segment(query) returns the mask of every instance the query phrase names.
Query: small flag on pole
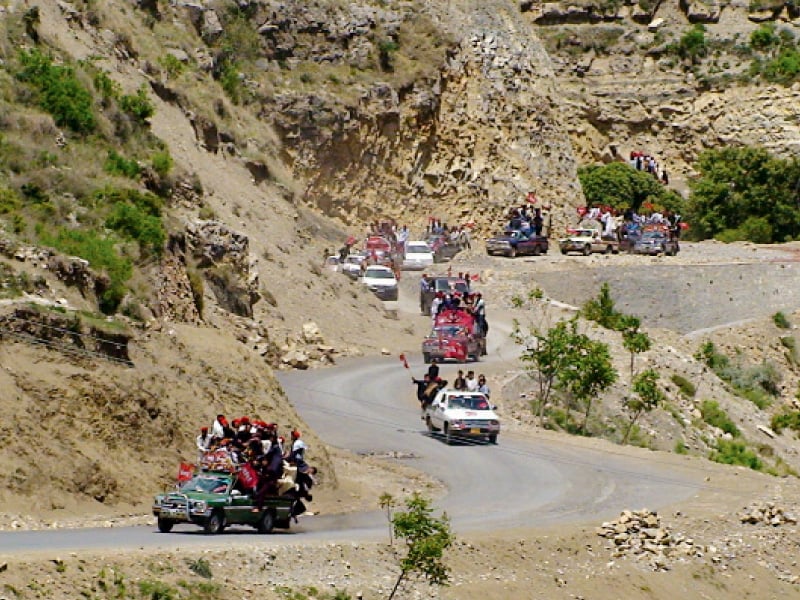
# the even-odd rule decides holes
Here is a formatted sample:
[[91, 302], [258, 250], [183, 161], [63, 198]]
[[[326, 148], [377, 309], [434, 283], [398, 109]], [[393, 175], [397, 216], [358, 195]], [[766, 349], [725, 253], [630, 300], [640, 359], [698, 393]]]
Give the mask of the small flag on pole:
[[408, 369], [410, 368], [405, 355], [406, 354], [402, 353], [398, 356], [403, 364], [404, 368]]

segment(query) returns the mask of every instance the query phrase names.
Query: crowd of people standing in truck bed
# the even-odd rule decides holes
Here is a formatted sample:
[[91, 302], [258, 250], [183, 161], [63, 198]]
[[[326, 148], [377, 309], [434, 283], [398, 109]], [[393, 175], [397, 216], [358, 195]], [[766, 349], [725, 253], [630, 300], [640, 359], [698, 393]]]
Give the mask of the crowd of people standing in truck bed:
[[317, 470], [306, 462], [305, 455], [307, 448], [299, 430], [292, 429], [289, 441], [279, 434], [277, 425], [245, 416], [228, 421], [224, 414], [218, 414], [211, 427], [202, 427], [196, 439], [199, 467], [205, 470], [235, 472], [239, 474], [237, 484], [244, 493], [252, 492], [255, 496], [257, 510], [262, 506], [267, 495], [282, 495], [293, 491], [299, 498], [312, 499], [309, 491], [313, 485]]

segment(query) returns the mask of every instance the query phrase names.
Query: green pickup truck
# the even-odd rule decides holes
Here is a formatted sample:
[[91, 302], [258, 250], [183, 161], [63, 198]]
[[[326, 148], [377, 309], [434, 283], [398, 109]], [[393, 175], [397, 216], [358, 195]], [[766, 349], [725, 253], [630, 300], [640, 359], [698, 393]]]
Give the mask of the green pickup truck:
[[192, 479], [183, 483], [177, 491], [156, 495], [151, 511], [157, 518], [158, 529], [163, 533], [169, 533], [175, 524], [184, 523], [193, 523], [202, 527], [209, 534], [217, 534], [230, 525], [248, 525], [256, 528], [259, 533], [270, 533], [275, 527], [287, 529], [300, 501], [292, 497], [284, 496], [268, 496], [265, 500], [263, 510], [255, 511], [254, 500], [251, 494], [242, 493], [236, 486], [237, 477], [236, 473], [210, 471], [202, 471], [195, 474]]

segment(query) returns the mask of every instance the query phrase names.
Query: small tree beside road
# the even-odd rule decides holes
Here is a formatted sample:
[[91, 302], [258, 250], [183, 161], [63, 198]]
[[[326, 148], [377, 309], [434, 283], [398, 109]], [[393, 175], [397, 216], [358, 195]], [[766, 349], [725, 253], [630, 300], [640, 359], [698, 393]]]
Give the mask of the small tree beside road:
[[392, 519], [395, 537], [406, 543], [406, 555], [400, 559], [400, 573], [389, 596], [389, 600], [393, 599], [402, 582], [414, 575], [421, 576], [431, 585], [445, 586], [449, 584], [450, 569], [443, 562], [443, 552], [454, 542], [449, 520], [446, 514], [437, 517], [433, 516], [433, 511], [430, 500], [415, 492], [405, 502], [407, 511], [397, 511]]

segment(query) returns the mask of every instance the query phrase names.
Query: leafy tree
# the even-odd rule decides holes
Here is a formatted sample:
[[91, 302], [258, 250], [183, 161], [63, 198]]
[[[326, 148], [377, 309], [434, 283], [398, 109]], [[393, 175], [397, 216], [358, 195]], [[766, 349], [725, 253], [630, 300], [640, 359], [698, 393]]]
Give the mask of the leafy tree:
[[546, 331], [542, 331], [532, 327], [526, 334], [521, 330], [519, 323], [515, 323], [514, 331], [511, 336], [516, 342], [524, 347], [520, 357], [524, 367], [529, 376], [537, 382], [537, 388], [538, 404], [537, 409], [540, 425], [544, 426], [545, 409], [556, 386], [559, 374], [568, 367], [572, 358], [572, 343], [577, 331], [577, 321], [560, 321]]
[[616, 162], [606, 165], [589, 165], [578, 168], [578, 177], [589, 205], [608, 205], [620, 210], [630, 208], [637, 212], [645, 202], [670, 210], [681, 211], [683, 201], [681, 197], [658, 182], [651, 174], [636, 169], [626, 163]]
[[644, 412], [650, 412], [665, 400], [665, 395], [662, 390], [658, 387], [657, 382], [660, 376], [655, 370], [649, 369], [636, 375], [632, 384], [632, 390], [636, 395], [626, 400], [624, 404], [625, 409], [629, 412], [629, 422], [623, 438], [622, 443], [626, 444], [635, 423]]
[[690, 183], [691, 191], [687, 211], [694, 237], [704, 239], [719, 236], [726, 240], [739, 239], [778, 242], [794, 239], [800, 234], [800, 209], [797, 204], [800, 191], [800, 160], [775, 158], [761, 147], [730, 147], [702, 152], [695, 166], [700, 175]]
[[[586, 435], [588, 421], [594, 401], [600, 393], [612, 385], [617, 380], [617, 373], [613, 366], [608, 345], [590, 338], [584, 334], [578, 334], [573, 329], [572, 344], [569, 366], [558, 374], [558, 383], [559, 387], [570, 394], [577, 402], [583, 411], [583, 421], [580, 427], [581, 431]], [[573, 321], [575, 328], [577, 323]]]
[[632, 316], [626, 316], [621, 319], [622, 323], [622, 329], [623, 345], [630, 353], [630, 371], [631, 379], [633, 382], [635, 355], [649, 350], [651, 346], [651, 340], [648, 334], [640, 330], [640, 320]]
[[443, 586], [449, 584], [449, 569], [443, 562], [444, 551], [452, 544], [453, 538], [448, 517], [444, 514], [434, 518], [430, 500], [415, 492], [405, 502], [407, 510], [397, 512], [392, 519], [395, 537], [406, 543], [406, 554], [400, 561], [400, 573], [388, 599], [393, 599], [402, 582], [412, 575], [422, 576], [431, 585]]

